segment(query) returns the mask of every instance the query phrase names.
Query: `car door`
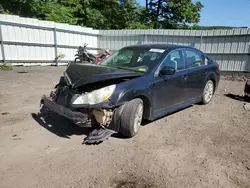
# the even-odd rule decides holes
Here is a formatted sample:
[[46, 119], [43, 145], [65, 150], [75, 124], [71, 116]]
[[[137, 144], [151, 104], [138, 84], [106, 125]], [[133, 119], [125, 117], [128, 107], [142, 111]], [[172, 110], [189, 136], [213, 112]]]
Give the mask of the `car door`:
[[[156, 71], [153, 85], [152, 85], [151, 89], [153, 97], [153, 102], [154, 110], [156, 114], [161, 113], [161, 111], [165, 111], [167, 107], [171, 107], [177, 104], [182, 102], [187, 97], [185, 96], [186, 90], [186, 74], [185, 69], [184, 54], [183, 50], [174, 50], [169, 53], [163, 61], [158, 70]], [[173, 75], [161, 75], [159, 74], [159, 70], [165, 66], [167, 66], [172, 67], [176, 69], [176, 73]]]
[[186, 70], [187, 76], [187, 99], [192, 99], [200, 97], [202, 93], [204, 85], [204, 82], [206, 74], [208, 61], [204, 55], [204, 54], [197, 50], [193, 49], [186, 48], [185, 51]]

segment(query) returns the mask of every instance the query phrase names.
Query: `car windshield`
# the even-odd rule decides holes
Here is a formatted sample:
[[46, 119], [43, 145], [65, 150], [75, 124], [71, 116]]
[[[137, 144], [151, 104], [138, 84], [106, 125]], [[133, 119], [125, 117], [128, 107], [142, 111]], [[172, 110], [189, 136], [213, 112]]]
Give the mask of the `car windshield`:
[[165, 49], [146, 48], [138, 47], [132, 47], [128, 48], [124, 48], [116, 52], [108, 58], [101, 63], [101, 65], [106, 66], [124, 69], [133, 70], [131, 71], [147, 72], [151, 71], [159, 62], [162, 58], [165, 51]]

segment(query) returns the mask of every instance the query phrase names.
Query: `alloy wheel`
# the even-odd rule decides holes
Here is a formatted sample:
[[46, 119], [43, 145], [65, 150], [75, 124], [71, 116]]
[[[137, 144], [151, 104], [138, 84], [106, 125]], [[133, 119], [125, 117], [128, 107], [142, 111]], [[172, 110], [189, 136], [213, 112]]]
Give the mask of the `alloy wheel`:
[[213, 96], [214, 90], [214, 85], [212, 81], [210, 81], [212, 80], [208, 81], [205, 87], [204, 94], [204, 99], [207, 103], [210, 102]]
[[134, 125], [134, 131], [135, 133], [138, 132], [140, 126], [142, 121], [143, 111], [143, 106], [144, 105], [140, 104], [139, 105], [136, 112], [135, 116]]

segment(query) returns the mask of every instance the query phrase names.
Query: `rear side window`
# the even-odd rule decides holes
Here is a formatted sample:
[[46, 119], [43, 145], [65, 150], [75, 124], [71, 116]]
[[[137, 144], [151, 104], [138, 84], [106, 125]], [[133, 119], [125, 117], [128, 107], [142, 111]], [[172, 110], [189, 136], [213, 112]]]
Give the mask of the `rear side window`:
[[185, 50], [186, 52], [186, 56], [187, 68], [189, 68], [201, 66], [206, 65], [208, 64], [208, 60], [203, 54], [198, 51], [194, 50], [190, 50], [189, 49]]

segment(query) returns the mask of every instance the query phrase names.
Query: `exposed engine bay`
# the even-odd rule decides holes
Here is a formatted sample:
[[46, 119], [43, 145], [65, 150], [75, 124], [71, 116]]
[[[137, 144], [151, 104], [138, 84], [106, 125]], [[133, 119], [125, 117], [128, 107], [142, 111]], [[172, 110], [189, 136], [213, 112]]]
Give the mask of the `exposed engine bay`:
[[[115, 105], [109, 99], [112, 94], [116, 88], [116, 85], [120, 83], [125, 82], [136, 77], [138, 77], [138, 73], [136, 74], [127, 73], [122, 76], [119, 74], [113, 74], [104, 80], [105, 76], [100, 75], [96, 76], [92, 74], [92, 79], [90, 79], [90, 74], [85, 77], [90, 80], [83, 79], [76, 64], [68, 67], [64, 74], [60, 79], [58, 83], [48, 97], [43, 95], [41, 102], [41, 106], [45, 106], [47, 109], [47, 111], [52, 111], [73, 121], [77, 125], [81, 127], [91, 127], [95, 128], [94, 132], [87, 137], [85, 139], [84, 143], [92, 142], [99, 142], [111, 135], [119, 131], [119, 126], [117, 123], [117, 119], [119, 119], [117, 114], [121, 113], [118, 109], [123, 109]], [[95, 71], [91, 68], [92, 73]], [[100, 67], [95, 67], [93, 68], [97, 69]]]
[[106, 126], [108, 127], [112, 120], [113, 115], [113, 111], [112, 110], [98, 109], [93, 109], [91, 113], [92, 114], [93, 114], [96, 120], [100, 125], [104, 127]]
[[98, 109], [92, 108], [82, 108], [74, 109], [70, 104], [71, 99], [76, 95], [81, 95], [84, 90], [87, 91], [83, 93], [94, 91], [96, 89], [100, 87], [100, 85], [96, 84], [91, 84], [93, 85], [92, 87], [86, 86], [81, 87], [76, 89], [70, 89], [66, 84], [65, 86], [64, 82], [60, 82], [56, 87], [56, 90], [51, 92], [50, 96], [52, 100], [53, 101], [57, 104], [68, 108], [72, 110], [73, 111], [78, 111], [81, 113], [87, 114], [88, 115], [88, 119], [82, 119], [79, 121], [74, 122], [77, 124], [81, 124], [86, 123], [91, 121], [93, 117], [94, 117], [97, 122], [102, 126], [106, 126], [111, 122], [112, 116], [113, 114], [112, 109], [108, 109], [96, 108]]
[[63, 116], [71, 120], [77, 125], [81, 127], [85, 127], [90, 128], [88, 127], [96, 128], [84, 139], [83, 143], [86, 144], [94, 144], [99, 143], [103, 141], [116, 132], [115, 130], [109, 129], [109, 126], [113, 118], [113, 113], [114, 115], [113, 109], [104, 109], [100, 108], [88, 109], [89, 108], [83, 109], [73, 109], [68, 105], [64, 94], [65, 94], [65, 86], [56, 89], [55, 91], [51, 92], [50, 97], [43, 96], [41, 103], [43, 105], [49, 109], [46, 111], [51, 111]]
[[[73, 113], [77, 114], [77, 112], [84, 114], [88, 114], [87, 115], [88, 118], [82, 118], [82, 116], [78, 116], [81, 118], [74, 117], [73, 119], [75, 123], [79, 125], [83, 125], [85, 123], [90, 123], [93, 121], [99, 123], [101, 127], [109, 127], [110, 124], [113, 118], [115, 106], [112, 106], [112, 104], [109, 104], [108, 108], [103, 107], [101, 106], [98, 108], [93, 108], [90, 106], [83, 108], [82, 107], [76, 108], [72, 107], [70, 103], [71, 103], [74, 97], [74, 96], [78, 96], [85, 93], [89, 93], [94, 92], [99, 89], [104, 87], [105, 85], [110, 84], [112, 85], [124, 81], [124, 79], [109, 80], [108, 82], [100, 82], [91, 84], [87, 84], [78, 88], [74, 89], [70, 88], [64, 81], [62, 76], [59, 83], [55, 87], [55, 91], [52, 91], [49, 98], [56, 104], [68, 109], [74, 111]], [[65, 117], [68, 113], [64, 113]], [[43, 100], [46, 98], [44, 95]]]

